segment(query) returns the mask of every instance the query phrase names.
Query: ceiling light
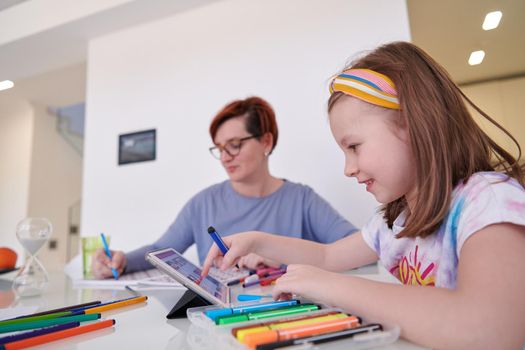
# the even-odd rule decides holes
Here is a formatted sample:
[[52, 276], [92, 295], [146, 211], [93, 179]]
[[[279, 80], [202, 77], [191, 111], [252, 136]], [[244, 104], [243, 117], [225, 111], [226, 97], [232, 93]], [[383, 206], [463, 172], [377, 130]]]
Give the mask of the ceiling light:
[[497, 28], [501, 19], [502, 15], [502, 11], [495, 11], [487, 14], [483, 23], [482, 28], [485, 30], [491, 30]]
[[5, 80], [0, 82], [0, 91], [9, 89], [13, 87], [14, 85], [15, 84], [11, 81], [9, 80]]
[[470, 55], [468, 62], [471, 65], [477, 65], [481, 63], [482, 63], [483, 59], [484, 59], [485, 53], [483, 50], [478, 50], [480, 51], [473, 51]]

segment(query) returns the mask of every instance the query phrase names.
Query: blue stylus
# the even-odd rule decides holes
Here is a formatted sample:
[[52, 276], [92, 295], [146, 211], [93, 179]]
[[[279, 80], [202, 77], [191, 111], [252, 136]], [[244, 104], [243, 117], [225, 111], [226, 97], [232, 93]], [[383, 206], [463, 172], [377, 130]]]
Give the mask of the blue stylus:
[[228, 248], [223, 241], [214, 228], [215, 227], [210, 226], [209, 228], [208, 226], [208, 232], [219, 248], [223, 254], [224, 255], [228, 252]]
[[[100, 235], [106, 255], [108, 256], [111, 261], [112, 258], [111, 253], [108, 246], [106, 239], [103, 233], [100, 234]], [[112, 273], [115, 279], [118, 279], [118, 273], [116, 269], [112, 267], [112, 269], [111, 267]]]
[[[224, 255], [228, 252], [228, 248], [225, 244], [213, 226], [209, 226], [208, 228], [208, 232], [219, 248], [223, 254]], [[236, 267], [239, 268], [238, 264], [235, 264]]]

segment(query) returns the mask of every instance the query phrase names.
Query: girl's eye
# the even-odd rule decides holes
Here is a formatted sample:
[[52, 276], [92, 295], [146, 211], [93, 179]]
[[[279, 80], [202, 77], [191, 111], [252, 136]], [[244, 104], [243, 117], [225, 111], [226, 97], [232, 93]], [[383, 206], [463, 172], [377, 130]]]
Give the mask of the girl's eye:
[[350, 145], [346, 148], [353, 151], [355, 151], [357, 149], [358, 145], [359, 144], [354, 144]]

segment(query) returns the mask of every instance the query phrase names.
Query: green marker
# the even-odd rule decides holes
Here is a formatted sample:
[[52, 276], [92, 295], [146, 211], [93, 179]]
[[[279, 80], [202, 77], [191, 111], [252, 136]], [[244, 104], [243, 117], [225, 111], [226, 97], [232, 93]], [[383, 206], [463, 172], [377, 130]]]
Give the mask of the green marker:
[[318, 310], [320, 306], [313, 304], [301, 304], [303, 305], [292, 306], [271, 310], [261, 311], [236, 315], [231, 315], [220, 317], [216, 320], [216, 325], [222, 325], [241, 322], [252, 320], [255, 320], [273, 317], [291, 315], [311, 311]]
[[81, 314], [79, 312], [63, 311], [64, 312], [60, 312], [43, 315], [31, 316], [24, 317], [0, 321], [0, 326], [15, 324], [25, 323], [26, 322], [43, 320], [50, 319], [67, 316], [72, 316]]
[[72, 322], [78, 322], [91, 321], [96, 320], [100, 318], [100, 313], [95, 313], [93, 314], [81, 315], [48, 319], [32, 321], [22, 323], [6, 325], [0, 325], [0, 333], [3, 333], [17, 331], [32, 329], [46, 327], [54, 325]]

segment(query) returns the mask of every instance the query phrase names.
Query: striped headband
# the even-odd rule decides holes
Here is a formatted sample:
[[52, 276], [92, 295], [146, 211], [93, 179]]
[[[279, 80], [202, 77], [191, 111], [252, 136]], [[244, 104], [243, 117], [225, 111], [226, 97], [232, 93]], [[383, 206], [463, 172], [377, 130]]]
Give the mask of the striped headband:
[[394, 83], [387, 76], [369, 69], [349, 69], [336, 76], [332, 81], [329, 88], [332, 95], [335, 92], [340, 92], [355, 97], [372, 104], [392, 109], [400, 109], [399, 101], [397, 95]]

